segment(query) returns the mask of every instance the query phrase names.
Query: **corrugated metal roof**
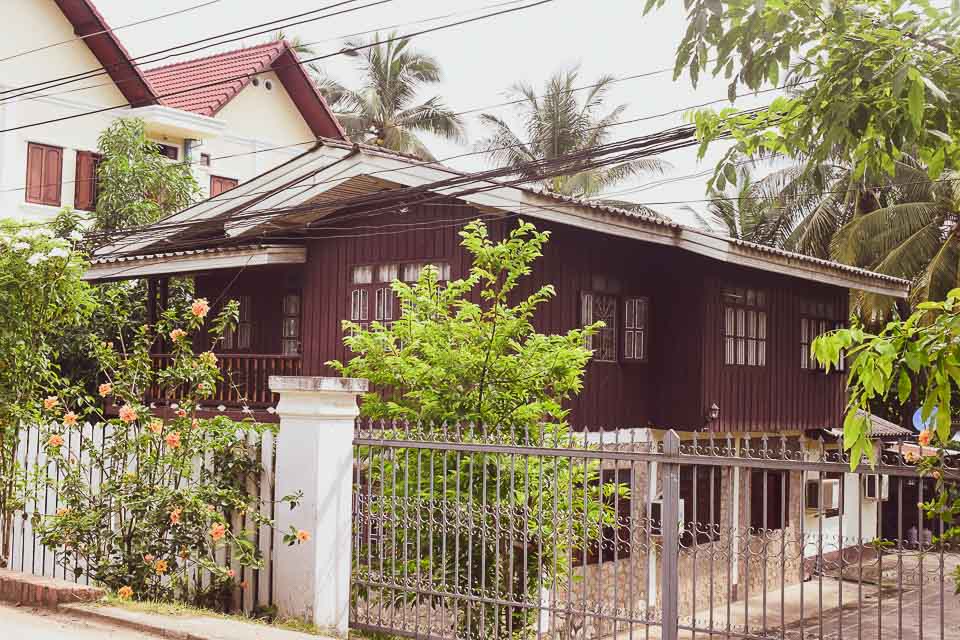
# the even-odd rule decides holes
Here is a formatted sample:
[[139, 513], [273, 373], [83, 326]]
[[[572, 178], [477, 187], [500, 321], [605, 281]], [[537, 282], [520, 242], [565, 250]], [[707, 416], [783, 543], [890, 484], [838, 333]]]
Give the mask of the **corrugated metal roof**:
[[124, 256], [115, 256], [92, 259], [89, 264], [93, 266], [150, 260], [177, 257], [232, 253], [250, 250], [267, 249], [285, 245], [244, 244], [232, 246], [222, 246], [185, 250], [181, 250]]

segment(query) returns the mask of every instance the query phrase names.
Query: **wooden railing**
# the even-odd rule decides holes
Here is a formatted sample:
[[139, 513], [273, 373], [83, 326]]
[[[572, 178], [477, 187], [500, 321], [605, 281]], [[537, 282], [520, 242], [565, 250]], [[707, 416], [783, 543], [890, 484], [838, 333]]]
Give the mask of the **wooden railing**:
[[[302, 375], [302, 357], [274, 354], [218, 354], [218, 364], [224, 379], [217, 386], [215, 395], [203, 403], [215, 406], [219, 404], [233, 408], [247, 406], [254, 408], [264, 408], [276, 405], [277, 397], [269, 391], [269, 376], [291, 376]], [[164, 369], [171, 364], [173, 356], [169, 354], [153, 354], [152, 359], [155, 369]], [[161, 397], [160, 389], [155, 388], [150, 391], [148, 400], [156, 402], [168, 402], [175, 399]]]

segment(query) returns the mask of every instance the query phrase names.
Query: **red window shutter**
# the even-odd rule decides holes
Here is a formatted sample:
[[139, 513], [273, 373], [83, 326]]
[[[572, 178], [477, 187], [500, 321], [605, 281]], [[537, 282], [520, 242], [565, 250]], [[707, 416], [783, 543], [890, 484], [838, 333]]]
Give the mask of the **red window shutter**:
[[38, 145], [28, 144], [27, 163], [26, 201], [33, 203], [41, 203], [43, 195], [43, 180], [44, 148]]
[[214, 197], [232, 189], [238, 185], [238, 181], [235, 179], [227, 178], [216, 176], [211, 176], [210, 193], [210, 197]]
[[43, 174], [43, 204], [54, 206], [59, 206], [61, 202], [62, 178], [62, 156], [63, 150], [59, 148], [49, 147], [45, 151], [44, 167]]
[[32, 143], [28, 143], [27, 162], [27, 175], [26, 202], [55, 206], [60, 206], [61, 202], [62, 176], [62, 148]]
[[75, 208], [79, 210], [92, 211], [96, 208], [96, 202], [98, 193], [97, 172], [100, 159], [99, 154], [80, 150], [77, 155], [75, 186]]

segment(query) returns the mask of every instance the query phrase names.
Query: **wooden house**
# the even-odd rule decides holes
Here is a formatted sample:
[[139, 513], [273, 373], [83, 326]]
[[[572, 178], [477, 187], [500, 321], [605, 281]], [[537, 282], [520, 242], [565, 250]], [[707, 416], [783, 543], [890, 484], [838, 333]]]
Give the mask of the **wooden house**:
[[555, 333], [602, 319], [607, 325], [593, 340], [594, 357], [587, 370], [584, 392], [572, 402], [571, 422], [581, 429], [654, 427], [694, 431], [797, 433], [839, 427], [844, 405], [844, 374], [823, 372], [808, 356], [811, 339], [846, 322], [850, 290], [860, 290], [901, 298], [907, 295], [908, 282], [880, 274], [731, 239], [656, 217], [496, 182], [450, 186], [463, 175], [443, 166], [335, 139], [322, 139], [312, 150], [241, 185], [97, 251], [87, 277], [95, 281], [149, 278], [152, 308], [163, 303], [166, 280], [173, 276], [194, 276], [197, 294], [213, 301], [236, 298], [240, 303], [240, 326], [224, 341], [221, 360], [240, 384], [211, 403], [236, 409], [242, 403], [261, 411], [273, 406], [266, 379], [273, 374], [328, 375], [327, 360], [346, 358], [341, 321], [391, 321], [400, 312], [389, 288], [393, 279], [415, 280], [424, 264], [437, 264], [444, 278], [460, 278], [469, 267], [469, 256], [459, 243], [458, 231], [470, 220], [484, 219], [496, 236], [523, 217], [552, 234], [544, 256], [537, 264], [530, 286], [553, 283], [559, 293], [535, 319], [540, 330]]

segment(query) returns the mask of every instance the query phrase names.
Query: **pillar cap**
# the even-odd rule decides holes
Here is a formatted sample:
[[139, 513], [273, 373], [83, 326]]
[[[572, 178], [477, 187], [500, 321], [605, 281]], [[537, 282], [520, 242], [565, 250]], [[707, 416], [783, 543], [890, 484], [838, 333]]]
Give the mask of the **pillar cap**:
[[325, 392], [364, 393], [369, 390], [369, 381], [365, 379], [352, 378], [309, 376], [269, 376], [269, 387], [271, 391], [276, 393], [289, 392]]

